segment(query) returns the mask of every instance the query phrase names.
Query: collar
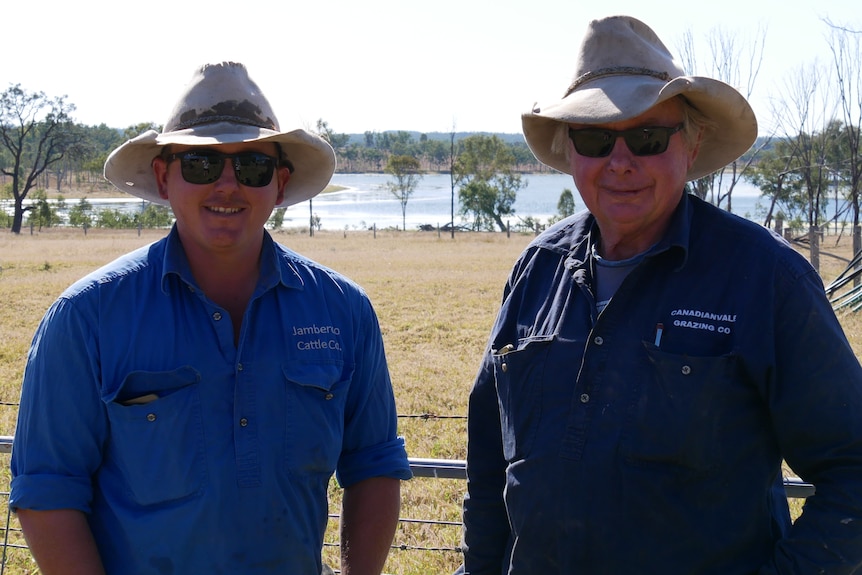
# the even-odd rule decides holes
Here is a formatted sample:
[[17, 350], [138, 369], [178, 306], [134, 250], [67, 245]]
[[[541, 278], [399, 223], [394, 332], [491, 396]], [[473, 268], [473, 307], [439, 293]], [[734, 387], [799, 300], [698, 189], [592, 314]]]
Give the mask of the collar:
[[[255, 294], [262, 293], [280, 284], [290, 288], [301, 289], [304, 284], [296, 269], [292, 266], [285, 250], [281, 249], [274, 241], [268, 232], [264, 230], [260, 259], [260, 275], [256, 289]], [[173, 275], [192, 289], [200, 290], [191, 271], [190, 265], [179, 237], [175, 223], [165, 240], [161, 284], [161, 288], [164, 294], [169, 293], [171, 282], [167, 279]]]
[[665, 234], [653, 248], [647, 252], [646, 256], [651, 258], [666, 252], [670, 255], [677, 258], [678, 262], [675, 268], [677, 271], [683, 268], [687, 261], [691, 236], [692, 222], [695, 202], [702, 201], [690, 194], [687, 185], [685, 191], [672, 216]]
[[[676, 270], [682, 269], [687, 261], [695, 203], [702, 201], [690, 194], [687, 187], [686, 191], [675, 209], [664, 235], [653, 247], [642, 255], [646, 258], [652, 258], [666, 253], [678, 259]], [[585, 217], [568, 230], [572, 238], [580, 238], [579, 242], [572, 245], [566, 260], [566, 267], [572, 270], [584, 267], [591, 257], [600, 237], [600, 231], [593, 214], [586, 213]]]

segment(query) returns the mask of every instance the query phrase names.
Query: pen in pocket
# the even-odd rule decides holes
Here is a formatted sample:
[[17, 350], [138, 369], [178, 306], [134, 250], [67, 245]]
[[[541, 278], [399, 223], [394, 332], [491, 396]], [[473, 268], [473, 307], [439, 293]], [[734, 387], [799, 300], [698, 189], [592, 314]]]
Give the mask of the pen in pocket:
[[657, 347], [661, 346], [660, 345], [661, 340], [663, 331], [663, 323], [657, 323], [656, 328], [654, 344]]

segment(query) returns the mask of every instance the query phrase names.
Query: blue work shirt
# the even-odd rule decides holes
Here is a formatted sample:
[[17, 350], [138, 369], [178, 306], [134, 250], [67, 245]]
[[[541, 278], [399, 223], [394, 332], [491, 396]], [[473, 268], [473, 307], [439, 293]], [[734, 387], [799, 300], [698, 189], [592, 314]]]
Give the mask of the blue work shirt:
[[229, 313], [209, 300], [197, 287], [175, 229], [166, 238], [128, 254], [74, 284], [50, 307], [34, 337], [26, 368], [12, 459], [11, 506], [36, 510], [75, 509], [86, 513], [108, 574], [318, 574], [328, 510], [327, 485], [334, 471], [345, 488], [376, 475], [405, 479], [411, 477], [403, 440], [396, 435], [396, 409], [377, 318], [365, 293], [344, 277], [284, 248], [265, 235], [260, 262], [260, 279], [245, 313], [237, 345]]
[[[594, 218], [586, 212], [563, 221], [533, 241], [514, 266], [469, 403], [467, 471], [468, 489], [464, 509], [465, 571], [469, 574], [698, 574], [851, 573], [862, 561], [862, 371], [824, 294], [823, 284], [813, 268], [783, 240], [761, 227], [686, 195], [678, 206], [664, 237], [631, 272], [599, 315], [596, 310], [592, 249], [599, 236]], [[782, 457], [804, 479], [817, 487], [792, 527], [781, 476]]]

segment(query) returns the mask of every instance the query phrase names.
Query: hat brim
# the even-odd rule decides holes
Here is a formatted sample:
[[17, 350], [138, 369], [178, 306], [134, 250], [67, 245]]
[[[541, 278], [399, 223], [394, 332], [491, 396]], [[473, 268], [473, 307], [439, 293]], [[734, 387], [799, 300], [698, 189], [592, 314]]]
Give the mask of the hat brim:
[[684, 96], [693, 106], [710, 120], [711, 124], [702, 135], [699, 153], [687, 175], [687, 180], [691, 181], [717, 171], [737, 159], [749, 149], [757, 138], [757, 123], [755, 115], [747, 101], [738, 91], [723, 82], [704, 77], [682, 76], [667, 82], [651, 78], [614, 76], [593, 81], [559, 101], [546, 107], [537, 107], [522, 116], [522, 126], [525, 139], [533, 154], [543, 163], [563, 173], [571, 174], [571, 167], [564, 151], [553, 149], [552, 142], [559, 123], [602, 124], [624, 121], [638, 116], [660, 103], [676, 96]]
[[300, 129], [287, 132], [277, 132], [267, 129], [222, 122], [163, 134], [150, 130], [126, 142], [111, 153], [104, 166], [104, 176], [118, 189], [156, 204], [169, 205], [168, 201], [160, 197], [151, 162], [165, 145], [173, 144], [199, 146], [253, 142], [257, 141], [279, 143], [283, 154], [292, 164], [294, 169], [284, 191], [284, 199], [275, 207], [285, 207], [310, 199], [326, 188], [334, 172], [336, 164], [334, 150], [321, 138]]

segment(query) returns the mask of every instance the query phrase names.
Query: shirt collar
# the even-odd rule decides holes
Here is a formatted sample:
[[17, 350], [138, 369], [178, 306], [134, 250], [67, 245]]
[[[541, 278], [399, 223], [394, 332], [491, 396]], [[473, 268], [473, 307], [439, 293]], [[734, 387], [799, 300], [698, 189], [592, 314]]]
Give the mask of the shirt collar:
[[652, 257], [667, 252], [678, 258], [677, 271], [686, 265], [689, 248], [693, 210], [693, 201], [687, 186], [674, 212], [664, 236], [659, 241], [646, 255]]
[[[686, 264], [689, 247], [691, 228], [691, 223], [694, 207], [694, 201], [699, 201], [691, 197], [687, 187], [674, 211], [664, 236], [649, 250], [645, 253], [645, 257], [654, 257], [669, 251], [678, 257], [679, 261], [676, 269], [680, 269]], [[596, 219], [589, 213], [577, 229], [586, 230], [580, 242], [572, 246], [566, 264], [571, 269], [576, 269], [584, 266], [592, 254], [592, 246], [597, 242], [600, 234]]]
[[[268, 232], [264, 230], [260, 261], [260, 275], [255, 293], [262, 293], [280, 284], [290, 288], [302, 289], [303, 285], [301, 278], [274, 241]], [[174, 225], [166, 239], [163, 263], [163, 270], [161, 282], [162, 291], [168, 294], [170, 283], [167, 278], [173, 275], [189, 286], [199, 289], [193, 275], [185, 252], [179, 237], [176, 225]]]

